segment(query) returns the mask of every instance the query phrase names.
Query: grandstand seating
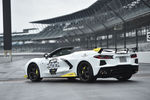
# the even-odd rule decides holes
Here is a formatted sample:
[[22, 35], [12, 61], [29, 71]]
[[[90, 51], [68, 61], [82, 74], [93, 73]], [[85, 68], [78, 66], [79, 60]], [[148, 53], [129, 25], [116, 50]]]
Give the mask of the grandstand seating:
[[[122, 24], [129, 22], [132, 20], [136, 19], [140, 16], [142, 16], [148, 14], [150, 15], [150, 8], [148, 7], [150, 3], [150, 0], [110, 0], [110, 3], [106, 0], [99, 0], [91, 6], [89, 8], [85, 9], [87, 16], [81, 17], [76, 17], [75, 15], [75, 19], [69, 19], [69, 21], [62, 21], [54, 23], [49, 23], [49, 25], [43, 29], [43, 30], [36, 34], [30, 34], [16, 35], [12, 37], [12, 42], [19, 41], [33, 41], [54, 40], [66, 40], [63, 38], [68, 37], [80, 37], [81, 35], [85, 35], [93, 36], [93, 33], [97, 35], [96, 39], [97, 45], [98, 46], [105, 46], [106, 48], [107, 39], [101, 40], [97, 39], [100, 35], [100, 37], [106, 36], [106, 33], [102, 30], [110, 29], [114, 27], [116, 25], [121, 23]], [[57, 48], [52, 44], [38, 44], [40, 43], [35, 44], [35, 42], [30, 44], [16, 45], [12, 46], [15, 52], [18, 48], [20, 48], [19, 52], [24, 50], [33, 52], [36, 51], [48, 51], [50, 47]], [[75, 46], [78, 45], [86, 47], [85, 44], [88, 40], [84, 41], [81, 44], [81, 37], [78, 41], [78, 39], [75, 40], [76, 43], [72, 44]], [[135, 36], [133, 37], [127, 37], [127, 44], [135, 44], [136, 37]], [[139, 37], [138, 41], [141, 43], [145, 43], [146, 41], [146, 34], [143, 34], [145, 35]], [[119, 36], [124, 32], [119, 32], [118, 36], [120, 43], [118, 43], [118, 46], [124, 43], [123, 39]], [[112, 40], [116, 38], [112, 38], [113, 39], [109, 40], [110, 44], [108, 45], [113, 46], [114, 44], [114, 40]], [[94, 40], [91, 39], [89, 43], [89, 45], [90, 45], [94, 44], [95, 40], [93, 39]], [[68, 42], [63, 41], [64, 42], [59, 44], [68, 45]], [[137, 26], [132, 24], [133, 29], [136, 29]], [[3, 40], [2, 35], [0, 38], [0, 44]], [[127, 26], [128, 31], [133, 30], [129, 28], [131, 26]], [[113, 35], [113, 37], [114, 37], [114, 33], [115, 31], [108, 33]], [[143, 50], [141, 45], [139, 45], [139, 50]], [[141, 27], [150, 26], [150, 24], [148, 24], [144, 26], [139, 26]], [[150, 46], [146, 45], [148, 46], [144, 47], [148, 49]], [[105, 4], [100, 4], [103, 2]], [[45, 23], [43, 22], [42, 22], [43, 25]], [[41, 24], [40, 23], [36, 23], [39, 24]], [[74, 42], [73, 39], [72, 42]], [[80, 11], [83, 12], [85, 11]], [[70, 15], [65, 15], [68, 16]], [[92, 45], [91, 48], [93, 47]]]

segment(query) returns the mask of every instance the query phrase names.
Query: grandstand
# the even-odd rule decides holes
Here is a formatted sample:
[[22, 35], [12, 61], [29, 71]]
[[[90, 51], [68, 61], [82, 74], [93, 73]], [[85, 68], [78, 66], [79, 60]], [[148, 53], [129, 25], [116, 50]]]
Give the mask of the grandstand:
[[[34, 24], [35, 28], [40, 30], [40, 32], [32, 34], [24, 34], [24, 33], [16, 35], [13, 35], [12, 39], [13, 43], [13, 52], [48, 52], [56, 48], [64, 46], [79, 46], [84, 48], [89, 49], [96, 47], [115, 47], [113, 48], [122, 47], [126, 48], [129, 47], [136, 47], [141, 51], [150, 50], [150, 43], [147, 42], [146, 37], [148, 32], [150, 32], [150, 0], [97, 0], [96, 2], [89, 7], [80, 11], [69, 14], [64, 16], [60, 16], [55, 18], [36, 21], [33, 21], [30, 23]], [[3, 35], [0, 35], [0, 50], [2, 53], [3, 47]]]

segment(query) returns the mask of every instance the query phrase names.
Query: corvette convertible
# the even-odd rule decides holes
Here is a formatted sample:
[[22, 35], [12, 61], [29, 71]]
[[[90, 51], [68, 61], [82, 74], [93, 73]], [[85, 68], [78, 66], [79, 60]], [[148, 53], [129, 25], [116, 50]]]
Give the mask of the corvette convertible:
[[119, 80], [120, 81], [125, 81], [131, 78], [133, 74], [137, 73], [139, 68], [137, 55], [133, 50], [127, 49], [110, 49], [98, 48], [91, 50], [79, 50], [74, 47], [62, 47], [64, 48], [59, 48], [49, 53], [44, 54], [44, 57], [31, 59], [25, 66], [25, 77], [30, 80], [34, 82], [40, 81], [44, 78], [64, 78], [73, 79], [78, 78], [82, 81], [85, 82], [89, 82], [96, 81], [97, 78], [115, 78]]

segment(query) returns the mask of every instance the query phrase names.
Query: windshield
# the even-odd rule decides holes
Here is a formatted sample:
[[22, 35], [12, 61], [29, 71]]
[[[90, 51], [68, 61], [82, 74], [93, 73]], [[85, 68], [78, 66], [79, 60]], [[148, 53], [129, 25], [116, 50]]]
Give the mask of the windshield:
[[61, 48], [57, 49], [54, 51], [50, 53], [49, 57], [54, 57], [67, 55], [77, 51], [82, 51], [84, 50], [79, 47], [63, 47], [65, 48]]

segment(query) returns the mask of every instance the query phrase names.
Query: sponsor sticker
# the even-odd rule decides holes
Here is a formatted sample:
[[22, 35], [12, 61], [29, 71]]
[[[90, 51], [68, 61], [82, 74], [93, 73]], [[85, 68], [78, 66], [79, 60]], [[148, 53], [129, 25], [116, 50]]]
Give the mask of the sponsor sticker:
[[57, 70], [60, 66], [58, 60], [59, 59], [53, 58], [55, 59], [51, 59], [48, 64], [48, 67], [47, 67], [49, 70], [50, 74], [53, 74], [51, 75], [56, 74]]

